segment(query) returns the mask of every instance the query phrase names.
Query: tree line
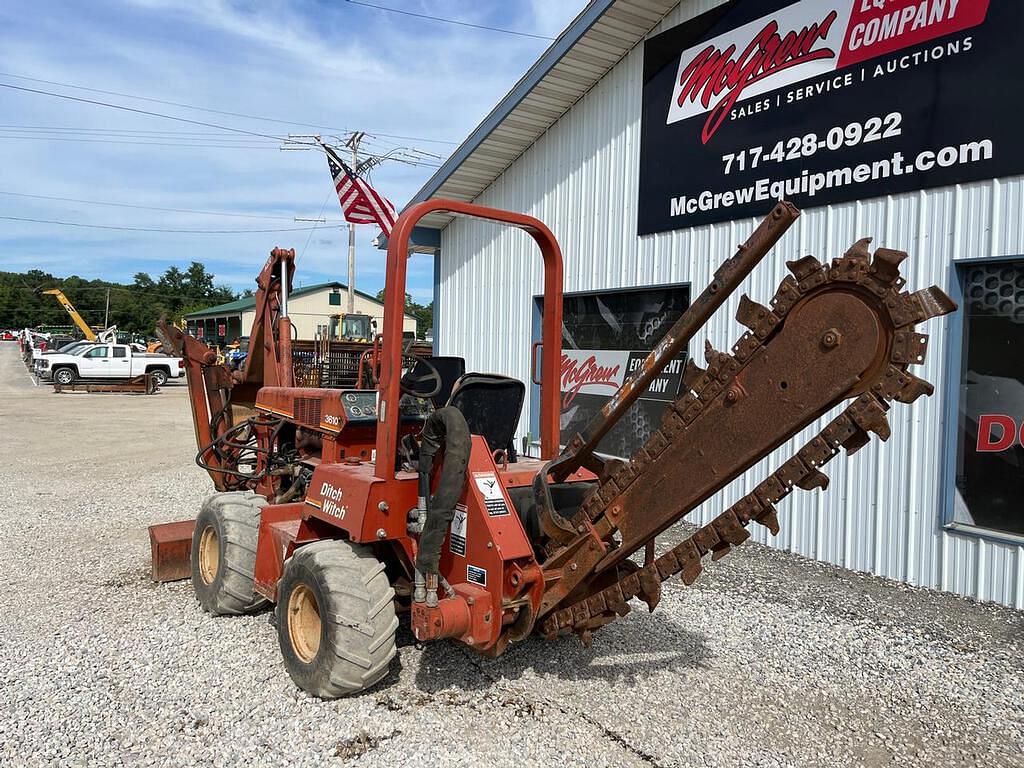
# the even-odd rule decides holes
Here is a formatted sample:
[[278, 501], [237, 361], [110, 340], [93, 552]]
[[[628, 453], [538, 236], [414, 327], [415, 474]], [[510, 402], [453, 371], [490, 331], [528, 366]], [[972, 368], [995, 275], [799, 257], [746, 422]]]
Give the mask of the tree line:
[[[415, 317], [417, 326], [416, 334], [418, 339], [424, 339], [427, 333], [433, 329], [433, 302], [423, 305], [417, 303], [409, 293], [406, 293], [405, 300], [405, 313]], [[383, 289], [378, 291], [375, 298], [383, 304], [385, 292]]]
[[107, 325], [117, 325], [120, 330], [152, 336], [158, 319], [163, 315], [176, 322], [185, 314], [236, 299], [240, 296], [229, 287], [215, 284], [213, 277], [200, 262], [193, 262], [185, 270], [172, 266], [156, 279], [146, 272], [138, 272], [129, 284], [98, 280], [89, 280], [76, 276], [60, 278], [41, 270], [31, 270], [24, 273], [0, 272], [0, 328], [9, 329], [43, 326], [65, 326], [71, 324], [70, 317], [54, 296], [41, 293], [53, 288], [60, 288], [89, 326], [102, 328], [106, 317]]

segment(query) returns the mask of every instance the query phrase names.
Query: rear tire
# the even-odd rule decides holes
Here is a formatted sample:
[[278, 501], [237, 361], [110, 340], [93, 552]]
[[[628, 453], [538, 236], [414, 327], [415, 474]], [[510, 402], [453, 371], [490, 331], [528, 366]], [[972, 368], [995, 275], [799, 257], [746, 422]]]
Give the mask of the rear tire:
[[76, 381], [77, 377], [73, 369], [69, 368], [60, 368], [53, 372], [52, 377], [55, 382], [63, 386], [69, 386]]
[[238, 615], [252, 612], [266, 605], [266, 599], [254, 592], [254, 572], [261, 509], [267, 504], [266, 499], [250, 491], [213, 494], [205, 500], [197, 520], [193, 535], [191, 553], [191, 578], [195, 594], [202, 608], [213, 615]]
[[394, 606], [395, 593], [381, 563], [368, 547], [338, 540], [318, 542], [300, 547], [286, 563], [279, 589], [276, 613], [279, 643], [287, 670], [295, 683], [313, 696], [329, 699], [352, 695], [370, 688], [386, 676], [391, 661], [396, 654], [395, 634], [399, 623]]
[[168, 379], [168, 375], [163, 369], [152, 369], [150, 372], [157, 387], [161, 387], [165, 385]]

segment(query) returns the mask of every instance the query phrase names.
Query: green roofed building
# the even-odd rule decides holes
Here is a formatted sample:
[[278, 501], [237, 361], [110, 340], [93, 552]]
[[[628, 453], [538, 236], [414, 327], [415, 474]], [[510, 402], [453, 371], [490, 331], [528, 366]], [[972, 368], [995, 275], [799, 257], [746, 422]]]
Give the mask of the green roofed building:
[[[338, 318], [347, 312], [347, 287], [341, 282], [326, 282], [294, 289], [289, 299], [289, 314], [298, 339], [315, 339], [318, 335], [328, 334], [332, 337], [338, 336]], [[255, 297], [246, 297], [185, 315], [188, 332], [212, 345], [222, 346], [242, 336], [248, 336], [255, 316]], [[378, 329], [383, 330], [383, 304], [370, 295], [355, 290], [354, 313], [368, 315], [376, 321]], [[413, 316], [404, 314], [403, 331], [416, 332], [416, 321]]]

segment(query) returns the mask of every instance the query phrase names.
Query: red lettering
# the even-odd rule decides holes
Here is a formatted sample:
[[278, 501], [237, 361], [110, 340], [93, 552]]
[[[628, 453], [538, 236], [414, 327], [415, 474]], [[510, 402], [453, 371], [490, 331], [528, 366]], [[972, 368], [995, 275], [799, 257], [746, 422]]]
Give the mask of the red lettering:
[[682, 88], [676, 99], [680, 107], [688, 100], [692, 103], [699, 100], [703, 107], [709, 108], [713, 99], [719, 99], [711, 110], [702, 131], [702, 143], [706, 144], [723, 123], [745, 88], [788, 68], [807, 62], [825, 58], [835, 58], [835, 52], [829, 47], [814, 50], [815, 43], [826, 39], [838, 14], [833, 9], [821, 22], [812, 24], [796, 32], [788, 32], [784, 38], [779, 35], [777, 22], [771, 21], [759, 32], [739, 56], [735, 58], [736, 48], [733, 44], [721, 52], [712, 45], [701, 51], [683, 70], [678, 83]]
[[[1009, 449], [1014, 443], [1017, 433], [1017, 427], [1014, 419], [1007, 415], [993, 414], [987, 414], [979, 416], [976, 451], [980, 453], [989, 452], [1000, 452]], [[1002, 428], [1001, 436], [997, 439], [993, 439], [993, 427], [998, 425]], [[1021, 439], [1024, 440], [1024, 424], [1022, 424], [1022, 432]]]
[[567, 408], [572, 402], [583, 386], [590, 385], [608, 386], [614, 389], [618, 389], [618, 376], [621, 366], [599, 366], [596, 362], [596, 357], [592, 355], [580, 363], [563, 353], [561, 361], [561, 389], [563, 393], [563, 408]]

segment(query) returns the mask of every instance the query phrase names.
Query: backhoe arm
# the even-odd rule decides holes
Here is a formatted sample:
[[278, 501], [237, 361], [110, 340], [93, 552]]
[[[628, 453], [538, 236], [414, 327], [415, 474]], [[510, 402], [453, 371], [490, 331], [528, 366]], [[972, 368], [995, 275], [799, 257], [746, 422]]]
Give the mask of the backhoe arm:
[[199, 452], [196, 460], [210, 473], [217, 490], [224, 491], [248, 486], [247, 474], [239, 472], [239, 458], [246, 455], [245, 445], [251, 437], [241, 421], [236, 429], [235, 406], [249, 412], [254, 408], [257, 393], [263, 386], [291, 386], [293, 377], [291, 346], [292, 327], [287, 314], [287, 303], [294, 271], [294, 250], [274, 248], [256, 280], [255, 316], [250, 334], [249, 354], [241, 371], [232, 372], [223, 364], [218, 362], [216, 353], [206, 344], [161, 318], [157, 333], [184, 361], [194, 427]]

